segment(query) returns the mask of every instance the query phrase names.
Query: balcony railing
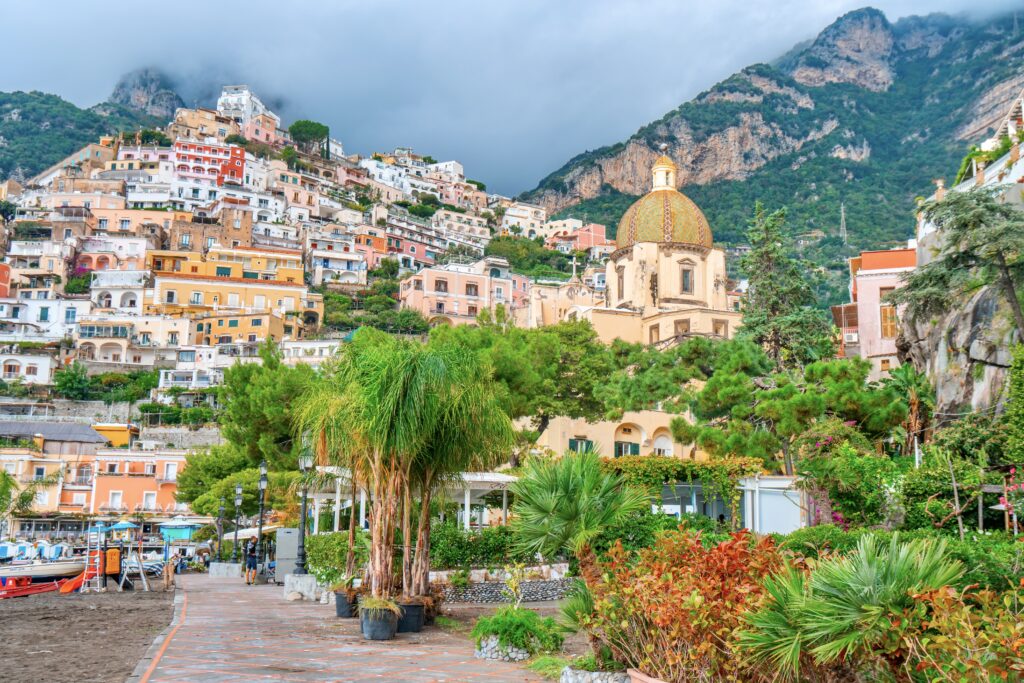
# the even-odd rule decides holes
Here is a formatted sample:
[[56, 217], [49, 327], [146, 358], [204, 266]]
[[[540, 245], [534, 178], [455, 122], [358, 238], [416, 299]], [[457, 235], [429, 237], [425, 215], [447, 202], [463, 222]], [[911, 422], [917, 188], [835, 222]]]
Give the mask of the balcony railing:
[[93, 478], [91, 476], [87, 477], [76, 477], [65, 481], [65, 485], [70, 486], [91, 486], [93, 482]]
[[101, 512], [122, 513], [127, 512], [128, 508], [123, 505], [117, 505], [106, 504], [98, 506]]
[[176, 484], [177, 480], [176, 476], [168, 477], [164, 476], [162, 477], [157, 477], [155, 482], [159, 485], [172, 484]]

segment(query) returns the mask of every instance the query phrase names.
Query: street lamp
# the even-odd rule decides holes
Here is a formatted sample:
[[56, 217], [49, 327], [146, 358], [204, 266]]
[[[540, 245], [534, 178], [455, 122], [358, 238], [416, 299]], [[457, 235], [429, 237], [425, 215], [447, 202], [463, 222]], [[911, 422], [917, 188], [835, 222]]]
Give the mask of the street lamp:
[[217, 531], [218, 535], [217, 542], [217, 551], [218, 549], [217, 560], [218, 563], [222, 562], [222, 544], [223, 530], [222, 528], [225, 509], [225, 500], [223, 496], [220, 498], [219, 513], [217, 520]]
[[262, 460], [259, 467], [260, 476], [258, 485], [259, 487], [259, 513], [257, 539], [257, 557], [262, 567], [264, 559], [263, 557], [264, 545], [262, 537], [265, 498], [268, 481], [267, 472], [268, 472], [266, 460]]
[[235, 489], [235, 495], [234, 502], [235, 508], [234, 531], [234, 536], [232, 558], [233, 563], [238, 563], [238, 532], [240, 508], [242, 503], [242, 492], [243, 488], [241, 483], [237, 483]]
[[297, 575], [302, 575], [306, 574], [306, 554], [304, 544], [306, 526], [308, 486], [305, 478], [308, 471], [312, 469], [313, 465], [313, 457], [307, 447], [305, 447], [299, 457], [299, 467], [302, 479], [301, 484], [301, 517], [299, 529], [298, 546], [296, 566], [294, 573]]

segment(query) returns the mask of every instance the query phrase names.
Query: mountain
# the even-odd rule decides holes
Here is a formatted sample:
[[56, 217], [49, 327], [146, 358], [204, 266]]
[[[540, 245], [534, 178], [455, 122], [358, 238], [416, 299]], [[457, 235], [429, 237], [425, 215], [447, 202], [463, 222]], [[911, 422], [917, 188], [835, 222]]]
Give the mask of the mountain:
[[154, 68], [144, 68], [127, 73], [120, 78], [108, 100], [108, 103], [121, 105], [129, 109], [166, 120], [172, 119], [176, 109], [184, 107], [185, 103], [175, 90], [170, 78]]
[[0, 92], [0, 179], [11, 177], [23, 182], [90, 142], [95, 142], [100, 136], [127, 130], [164, 125], [173, 115], [173, 108], [184, 105], [171, 88], [167, 78], [152, 70], [146, 69], [128, 74], [120, 80], [109, 100], [84, 110], [56, 95], [39, 92]]
[[[833, 281], [827, 298], [841, 296], [845, 256], [859, 248], [884, 248], [912, 236], [914, 198], [930, 193], [933, 178], [951, 179], [970, 143], [979, 142], [1006, 111], [1009, 100], [1024, 87], [1024, 37], [1012, 15], [977, 22], [939, 14], [901, 19], [893, 25], [878, 9], [866, 8], [843, 15], [808, 44], [797, 46], [774, 63], [749, 66], [636, 132], [629, 140], [578, 155], [522, 196], [564, 216], [571, 215], [606, 223], [612, 231], [627, 205], [649, 188], [649, 169], [663, 144], [679, 166], [680, 188], [703, 208], [720, 243], [740, 244], [756, 200], [771, 208], [787, 205], [793, 233], [823, 230], [827, 237], [804, 254], [829, 268], [823, 274]], [[841, 203], [845, 205], [850, 246], [846, 249], [837, 237]]]

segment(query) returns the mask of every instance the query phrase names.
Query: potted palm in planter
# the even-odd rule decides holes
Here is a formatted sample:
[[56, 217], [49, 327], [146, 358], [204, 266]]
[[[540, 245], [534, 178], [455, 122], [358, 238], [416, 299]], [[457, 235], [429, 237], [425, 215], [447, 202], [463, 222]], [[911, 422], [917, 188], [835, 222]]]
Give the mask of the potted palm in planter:
[[358, 612], [358, 595], [359, 591], [353, 585], [354, 577], [348, 577], [336, 583], [330, 587], [335, 596], [336, 615], [340, 618], [349, 618], [356, 617]]
[[425, 624], [425, 606], [424, 601], [420, 598], [412, 597], [414, 598], [403, 598], [399, 603], [399, 607], [401, 611], [401, 616], [398, 623], [397, 632], [401, 633], [412, 632], [419, 632]]
[[359, 611], [361, 631], [364, 637], [369, 640], [389, 640], [394, 638], [401, 613], [399, 606], [392, 600], [382, 598], [366, 597], [360, 601]]

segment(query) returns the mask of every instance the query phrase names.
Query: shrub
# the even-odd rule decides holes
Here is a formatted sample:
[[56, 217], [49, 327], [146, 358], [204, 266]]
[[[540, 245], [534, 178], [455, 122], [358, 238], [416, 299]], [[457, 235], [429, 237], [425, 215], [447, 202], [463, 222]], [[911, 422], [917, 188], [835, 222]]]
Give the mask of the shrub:
[[[932, 530], [911, 530], [898, 533], [899, 538], [905, 541], [932, 539], [944, 539], [948, 557], [961, 563], [965, 569], [963, 576], [954, 584], [961, 588], [971, 585], [1001, 591], [1016, 587], [1024, 577], [1024, 543], [1018, 542], [1002, 533], [967, 535], [963, 541], [956, 537]], [[891, 532], [864, 530], [845, 531], [833, 525], [822, 525], [798, 530], [781, 539], [780, 546], [802, 557], [816, 560], [829, 554], [848, 555], [855, 551], [861, 538], [866, 535], [873, 535], [881, 542], [888, 542], [895, 535]]]
[[762, 608], [745, 617], [750, 629], [739, 635], [739, 642], [753, 665], [770, 665], [784, 679], [801, 679], [801, 669], [818, 669], [844, 679], [860, 679], [851, 672], [866, 674], [867, 679], [901, 679], [901, 673], [915, 664], [905, 644], [922, 631], [927, 621], [919, 608], [918, 594], [944, 589], [960, 577], [963, 567], [948, 556], [942, 539], [916, 540], [903, 544], [895, 534], [887, 543], [868, 533], [860, 539], [855, 554], [825, 558], [810, 573], [791, 568], [765, 581], [768, 598]]
[[510, 528], [504, 526], [483, 528], [475, 532], [465, 530], [456, 523], [447, 522], [433, 527], [431, 533], [431, 561], [433, 569], [476, 568], [498, 567], [517, 562], [529, 562], [533, 559], [529, 554], [516, 548], [514, 544], [514, 537]]
[[844, 441], [826, 455], [807, 458], [799, 463], [804, 486], [827, 494], [833, 513], [839, 513], [844, 520], [866, 526], [882, 524], [896, 518], [896, 484], [899, 474], [898, 466], [889, 458], [866, 453]]
[[551, 617], [542, 618], [533, 610], [511, 607], [502, 607], [497, 610], [493, 616], [479, 618], [471, 634], [478, 647], [484, 638], [491, 636], [497, 636], [500, 645], [522, 649], [532, 654], [540, 652], [551, 652], [560, 649], [563, 639], [555, 622]]
[[[344, 574], [348, 549], [347, 532], [335, 532], [312, 535], [307, 535], [305, 541], [306, 559], [308, 572], [316, 578], [318, 583], [325, 586], [335, 585], [347, 578]], [[365, 563], [367, 558], [365, 544], [361, 542], [361, 533], [357, 530], [356, 559], [357, 567]]]
[[610, 648], [615, 660], [647, 674], [671, 682], [703, 680], [730, 680], [743, 675], [742, 664], [735, 656], [734, 637], [747, 610], [758, 605], [764, 593], [760, 583], [780, 566], [781, 559], [770, 537], [753, 542], [749, 532], [736, 532], [726, 541], [708, 549], [702, 544], [700, 532], [672, 531], [661, 534], [653, 546], [640, 551], [634, 558], [619, 546], [611, 550], [600, 581], [591, 587], [594, 604], [594, 615], [580, 619], [592, 637]]

